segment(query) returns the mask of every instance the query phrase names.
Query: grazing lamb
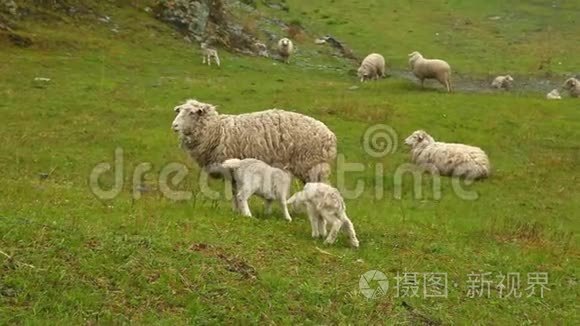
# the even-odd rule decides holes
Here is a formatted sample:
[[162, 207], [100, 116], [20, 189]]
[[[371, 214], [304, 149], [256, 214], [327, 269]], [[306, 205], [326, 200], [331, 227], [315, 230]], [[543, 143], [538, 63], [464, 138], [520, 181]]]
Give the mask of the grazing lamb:
[[412, 162], [428, 170], [435, 168], [440, 175], [463, 177], [467, 179], [480, 179], [489, 176], [490, 172], [490, 165], [489, 160], [485, 152], [480, 148], [462, 144], [458, 144], [437, 142], [428, 134], [422, 130], [418, 130], [405, 139], [405, 144], [411, 146], [411, 156]]
[[492, 88], [509, 90], [512, 88], [514, 79], [513, 79], [510, 74], [505, 76], [498, 76], [492, 81], [491, 86]]
[[548, 93], [547, 92], [546, 98], [550, 100], [560, 100], [561, 98], [561, 96], [558, 90], [557, 89], [553, 89], [553, 90]]
[[233, 198], [234, 206], [245, 216], [252, 216], [248, 203], [248, 199], [254, 194], [262, 197], [265, 201], [265, 208], [266, 214], [270, 215], [272, 201], [279, 200], [283, 208], [284, 218], [289, 221], [293, 221], [288, 211], [286, 202], [291, 187], [292, 177], [289, 173], [277, 168], [272, 167], [262, 161], [255, 159], [246, 159], [242, 160], [236, 159], [228, 159], [221, 164], [223, 168], [231, 170], [233, 178], [232, 182], [235, 182], [237, 193]]
[[451, 69], [449, 64], [443, 60], [435, 59], [425, 59], [419, 52], [415, 51], [408, 55], [409, 57], [409, 64], [413, 73], [420, 81], [423, 88], [425, 78], [426, 79], [435, 79], [445, 86], [448, 92], [451, 92], [452, 87], [450, 81]]
[[580, 82], [578, 79], [574, 78], [569, 78], [564, 84], [562, 87], [566, 90], [567, 90], [570, 96], [573, 97], [580, 97]]
[[200, 48], [201, 46], [202, 58], [202, 63], [204, 64], [207, 62], [208, 65], [211, 66], [211, 62], [213, 58], [218, 67], [220, 66], [220, 61], [217, 50], [212, 48], [207, 47], [207, 43], [201, 43]]
[[253, 44], [256, 52], [259, 56], [266, 57], [266, 58], [269, 57], [268, 48], [264, 43], [257, 42]]
[[192, 159], [213, 176], [221, 175], [220, 163], [231, 158], [255, 158], [273, 166], [286, 169], [303, 182], [317, 182], [326, 180], [330, 173], [330, 164], [337, 156], [337, 140], [335, 134], [321, 122], [305, 115], [276, 109], [237, 115], [218, 114], [215, 106], [192, 99], [174, 108], [177, 115], [172, 124], [173, 130], [178, 134], [181, 147], [188, 152]]
[[287, 38], [283, 38], [279, 40], [278, 45], [278, 52], [280, 56], [281, 56], [285, 63], [289, 63], [290, 59], [290, 57], [292, 54], [294, 50], [294, 48], [293, 44], [291, 40]]
[[[295, 194], [288, 200], [288, 204], [297, 205], [305, 205], [312, 229], [312, 237], [326, 237], [325, 244], [330, 244], [334, 243], [339, 232], [343, 226], [353, 247], [358, 248], [359, 244], [354, 227], [352, 223], [346, 214], [346, 207], [343, 198], [337, 189], [325, 183], [307, 183], [302, 191]], [[326, 238], [327, 233], [326, 224], [330, 224], [330, 230]]]
[[365, 57], [357, 71], [357, 75], [362, 83], [366, 80], [377, 80], [385, 76], [385, 61], [383, 56], [377, 53], [373, 53]]

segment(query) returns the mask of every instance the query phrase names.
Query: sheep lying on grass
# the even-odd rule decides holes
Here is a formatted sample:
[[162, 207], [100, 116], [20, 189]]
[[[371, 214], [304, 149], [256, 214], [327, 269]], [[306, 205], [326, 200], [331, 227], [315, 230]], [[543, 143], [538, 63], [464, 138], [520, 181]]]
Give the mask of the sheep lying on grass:
[[569, 79], [565, 81], [564, 85], [562, 86], [565, 90], [569, 91], [568, 92], [571, 97], [580, 97], [580, 82], [578, 79], [574, 78], [569, 78]]
[[557, 89], [553, 89], [553, 90], [548, 93], [547, 92], [546, 98], [552, 100], [556, 99], [559, 100], [561, 99], [561, 96], [558, 90]]
[[280, 201], [285, 219], [292, 222], [292, 219], [288, 211], [286, 202], [290, 189], [292, 177], [289, 173], [277, 168], [272, 167], [262, 161], [254, 159], [246, 159], [242, 160], [236, 159], [228, 159], [222, 163], [222, 167], [231, 171], [232, 181], [235, 185], [237, 192], [233, 199], [235, 208], [240, 211], [242, 215], [251, 217], [252, 216], [248, 203], [248, 199], [255, 194], [261, 197], [265, 200], [265, 211], [268, 216], [271, 212], [271, 205], [274, 200]]
[[363, 82], [366, 80], [376, 80], [385, 76], [385, 61], [383, 56], [376, 53], [372, 53], [367, 56], [362, 62], [358, 69], [357, 74], [361, 82]]
[[[359, 243], [352, 223], [346, 214], [346, 209], [344, 201], [341, 195], [337, 189], [324, 183], [307, 183], [302, 191], [295, 194], [288, 200], [288, 204], [300, 206], [305, 205], [312, 229], [312, 237], [326, 237], [325, 244], [331, 244], [335, 242], [339, 231], [344, 227], [352, 247], [359, 248]], [[330, 225], [330, 230], [327, 237], [326, 223]]]
[[514, 79], [513, 79], [510, 74], [505, 76], [498, 76], [492, 81], [491, 86], [492, 88], [509, 90], [512, 88]]
[[290, 57], [294, 51], [294, 47], [292, 41], [287, 38], [283, 38], [279, 40], [278, 45], [278, 52], [279, 54], [282, 58], [285, 63], [289, 63], [290, 59]]
[[210, 67], [211, 65], [212, 58], [219, 68], [220, 64], [220, 59], [217, 50], [212, 48], [207, 47], [207, 43], [201, 43], [200, 48], [201, 46], [202, 58], [202, 62], [204, 65], [207, 61], [207, 63]]
[[425, 79], [435, 79], [445, 86], [448, 93], [452, 89], [450, 80], [451, 68], [447, 62], [437, 59], [425, 59], [419, 52], [415, 51], [408, 55], [409, 57], [409, 64], [413, 74], [421, 81], [421, 86], [423, 87]]
[[489, 160], [485, 152], [480, 148], [462, 144], [458, 144], [437, 142], [428, 134], [424, 130], [419, 130], [412, 133], [409, 137], [405, 139], [405, 144], [411, 146], [411, 156], [412, 162], [426, 169], [441, 175], [463, 177], [467, 179], [481, 179], [489, 176], [490, 172], [490, 165]]
[[254, 158], [276, 167], [283, 167], [303, 182], [317, 182], [326, 180], [330, 173], [330, 164], [337, 156], [337, 137], [322, 122], [301, 114], [277, 109], [237, 115], [226, 115], [218, 113], [215, 106], [194, 100], [189, 100], [174, 109], [177, 115], [172, 124], [172, 128], [178, 135], [181, 147], [188, 152], [192, 159], [213, 176], [223, 175], [220, 163], [231, 158]]

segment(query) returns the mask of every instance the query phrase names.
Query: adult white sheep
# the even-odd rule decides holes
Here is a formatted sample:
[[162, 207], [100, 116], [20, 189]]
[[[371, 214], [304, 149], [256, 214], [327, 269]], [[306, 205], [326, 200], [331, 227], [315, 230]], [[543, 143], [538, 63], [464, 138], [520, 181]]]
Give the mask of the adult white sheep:
[[405, 144], [411, 146], [411, 158], [412, 162], [426, 169], [441, 175], [463, 177], [467, 179], [481, 179], [489, 176], [490, 172], [490, 165], [488, 157], [484, 151], [477, 147], [461, 144], [437, 142], [426, 132], [422, 130], [417, 130], [405, 139]]
[[280, 201], [283, 210], [284, 218], [288, 221], [293, 221], [288, 211], [286, 201], [289, 195], [292, 179], [291, 174], [283, 170], [269, 166], [268, 164], [256, 159], [228, 159], [222, 163], [222, 167], [231, 170], [233, 179], [236, 185], [237, 192], [233, 198], [234, 208], [245, 216], [252, 216], [248, 203], [248, 199], [255, 194], [264, 199], [265, 203], [265, 212], [269, 215], [271, 211], [271, 205], [274, 200]]
[[290, 59], [290, 56], [293, 54], [294, 50], [293, 42], [289, 39], [287, 38], [283, 38], [279, 40], [278, 45], [278, 52], [279, 54], [282, 58], [285, 63], [289, 63]]
[[498, 76], [492, 81], [491, 86], [492, 88], [509, 90], [512, 88], [514, 79], [511, 75], [506, 75], [504, 76]]
[[[349, 238], [351, 246], [358, 248], [359, 244], [353, 224], [346, 214], [346, 207], [343, 199], [340, 193], [336, 188], [324, 183], [307, 183], [302, 191], [295, 194], [288, 200], [288, 204], [299, 206], [305, 204], [312, 229], [312, 237], [326, 237], [325, 244], [330, 244], [334, 243], [339, 232], [343, 226]], [[327, 237], [326, 225], [330, 224], [330, 230]]]
[[231, 158], [256, 158], [274, 167], [285, 168], [304, 183], [327, 180], [330, 173], [330, 164], [337, 156], [337, 140], [335, 134], [322, 122], [302, 114], [276, 109], [237, 115], [219, 114], [214, 105], [191, 99], [174, 108], [177, 115], [172, 124], [173, 130], [178, 133], [181, 145], [198, 164], [213, 176], [217, 176], [223, 172], [219, 165], [224, 161]]
[[571, 97], [580, 97], [580, 82], [578, 79], [574, 78], [569, 78], [569, 79], [565, 81], [564, 85], [562, 86], [565, 90], [569, 91], [568, 92]]
[[385, 60], [383, 56], [377, 53], [373, 53], [365, 57], [357, 71], [357, 75], [362, 83], [366, 80], [376, 80], [385, 76]]
[[546, 98], [550, 100], [560, 100], [561, 98], [561, 96], [558, 90], [559, 89], [553, 89], [553, 90], [548, 93], [547, 92]]
[[409, 64], [413, 73], [420, 81], [423, 88], [425, 78], [426, 79], [435, 79], [445, 86], [448, 92], [450, 92], [452, 88], [450, 80], [451, 72], [451, 67], [447, 62], [437, 59], [425, 59], [419, 52], [415, 51], [408, 55], [409, 57]]

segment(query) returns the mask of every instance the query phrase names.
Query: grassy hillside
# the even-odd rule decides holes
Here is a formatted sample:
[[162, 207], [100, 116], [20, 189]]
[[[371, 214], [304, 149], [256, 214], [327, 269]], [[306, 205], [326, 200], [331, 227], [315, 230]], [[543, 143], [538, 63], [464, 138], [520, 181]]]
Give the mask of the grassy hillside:
[[[553, 102], [544, 100], [544, 90], [508, 93], [460, 92], [445, 95], [434, 82], [422, 91], [413, 81], [397, 77], [360, 85], [349, 72], [354, 67], [305, 37], [292, 64], [286, 65], [269, 59], [244, 57], [221, 51], [222, 68], [202, 66], [197, 47], [183, 41], [172, 29], [150, 17], [143, 7], [100, 3], [97, 10], [111, 17], [112, 23], [74, 19], [55, 11], [50, 18], [20, 21], [20, 32], [33, 40], [31, 47], [19, 48], [0, 37], [0, 140], [0, 315], [0, 323], [173, 323], [374, 324], [577, 324], [579, 203], [580, 101], [568, 98]], [[352, 190], [359, 181], [366, 186], [361, 195], [346, 202], [361, 242], [360, 250], [349, 249], [343, 235], [331, 248], [310, 237], [310, 227], [304, 214], [295, 212], [293, 223], [284, 222], [277, 208], [273, 217], [263, 216], [259, 200], [252, 203], [257, 220], [235, 215], [226, 199], [210, 199], [200, 194], [198, 167], [180, 150], [170, 127], [174, 106], [191, 97], [217, 105], [222, 113], [241, 113], [276, 107], [303, 112], [324, 122], [338, 135], [340, 157], [364, 165], [364, 171], [346, 173], [343, 191]], [[382, 52], [394, 68], [405, 69], [406, 54], [413, 50], [448, 59], [462, 75], [483, 79], [506, 70], [536, 80], [548, 70], [558, 81], [580, 68], [579, 43], [570, 41], [579, 5], [572, 1], [519, 4], [496, 1], [409, 2], [405, 1], [288, 1], [289, 13], [257, 6], [265, 14], [289, 21], [299, 19], [310, 37], [329, 33], [344, 41], [358, 53]], [[448, 179], [443, 179], [440, 199], [431, 190], [432, 178], [424, 176], [421, 199], [413, 194], [413, 180], [407, 174], [398, 199], [395, 173], [409, 158], [402, 140], [416, 129], [426, 129], [438, 140], [474, 144], [487, 150], [493, 165], [493, 177], [464, 188], [477, 193], [477, 200], [463, 200]], [[99, 162], [113, 163], [116, 148], [123, 149], [123, 191], [112, 200], [99, 199], [90, 191], [89, 174]], [[448, 298], [424, 298], [421, 281], [418, 298], [397, 295], [395, 276], [407, 272], [448, 274]], [[194, 192], [191, 200], [174, 201], [164, 197], [157, 180], [168, 163], [183, 163], [190, 171], [178, 188]], [[396, 151], [375, 159], [365, 151], [365, 131], [377, 123], [391, 126], [396, 134]], [[386, 273], [390, 286], [386, 294], [369, 300], [359, 292], [359, 277], [371, 269]], [[496, 288], [499, 274], [520, 273], [522, 298], [500, 298]], [[493, 272], [491, 294], [469, 299], [469, 273]], [[526, 295], [527, 275], [534, 272], [548, 272], [549, 282], [543, 297]], [[135, 168], [145, 161], [152, 164], [140, 199], [133, 198]], [[102, 183], [113, 184], [113, 173], [106, 174]], [[539, 73], [537, 66], [549, 57], [550, 63]], [[36, 77], [50, 78], [50, 82], [34, 81]], [[210, 183], [215, 190], [222, 187], [218, 181]], [[336, 173], [333, 184], [342, 180]]]

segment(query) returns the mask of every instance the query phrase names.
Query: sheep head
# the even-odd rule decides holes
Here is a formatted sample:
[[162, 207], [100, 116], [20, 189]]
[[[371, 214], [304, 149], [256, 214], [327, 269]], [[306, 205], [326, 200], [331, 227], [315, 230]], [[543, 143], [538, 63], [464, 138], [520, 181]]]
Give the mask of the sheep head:
[[415, 64], [415, 62], [419, 59], [424, 57], [418, 51], [414, 51], [408, 55], [409, 59], [409, 64], [411, 68], [413, 68]]
[[506, 80], [509, 82], [513, 82], [514, 80], [511, 75], [506, 75], [505, 77], [505, 81]]
[[288, 47], [290, 42], [291, 41], [287, 38], [284, 38], [280, 40], [281, 45], [285, 47]]
[[368, 72], [363, 66], [359, 67], [357, 71], [357, 75], [361, 82], [363, 82], [368, 79], [371, 79], [368, 77], [370, 77]]
[[176, 133], [180, 133], [184, 135], [190, 135], [198, 128], [203, 126], [206, 119], [209, 117], [217, 115], [216, 107], [210, 104], [204, 103], [193, 99], [189, 99], [183, 104], [176, 106], [174, 109], [177, 115], [172, 124], [172, 128]]
[[580, 84], [580, 81], [575, 78], [570, 78], [564, 83], [563, 88], [567, 90], [568, 90], [572, 89], [576, 87]]
[[434, 142], [434, 139], [426, 132], [422, 130], [418, 130], [414, 132], [410, 135], [410, 136], [405, 139], [405, 144], [414, 148], [414, 147], [421, 146], [425, 146]]

